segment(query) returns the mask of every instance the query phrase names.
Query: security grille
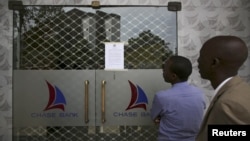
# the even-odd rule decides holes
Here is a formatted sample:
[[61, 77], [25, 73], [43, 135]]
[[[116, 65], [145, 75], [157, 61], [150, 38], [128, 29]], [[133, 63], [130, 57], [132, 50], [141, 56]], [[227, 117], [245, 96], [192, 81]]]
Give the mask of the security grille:
[[104, 69], [104, 42], [125, 42], [125, 68], [130, 69], [160, 69], [163, 61], [169, 56], [176, 53], [176, 38], [176, 25], [171, 26], [171, 23], [175, 23], [168, 18], [167, 9], [165, 8], [126, 7], [120, 8], [105, 8], [100, 10], [96, 10], [85, 8], [57, 7], [53, 9], [53, 7], [26, 7], [20, 19], [21, 41], [20, 51], [16, 61], [16, 67], [21, 67], [18, 69], [39, 69], [46, 70], [50, 69], [54, 70], [61, 69]]
[[[48, 6], [25, 6], [24, 10], [20, 11], [14, 11], [14, 69], [19, 70], [61, 70], [65, 69], [70, 70], [77, 69], [82, 70], [95, 69], [104, 69], [104, 51], [104, 42], [124, 42], [125, 46], [125, 56], [124, 60], [125, 68], [130, 69], [161, 69], [163, 61], [169, 56], [176, 54], [176, 25], [175, 12], [168, 12], [166, 7], [106, 7], [99, 9], [94, 9], [86, 7], [70, 7]], [[85, 126], [37, 127], [30, 127], [14, 128], [13, 140], [24, 141], [98, 141], [106, 140], [107, 141], [128, 141], [151, 141], [156, 140], [157, 134], [157, 127], [153, 126], [121, 126], [117, 127], [106, 127], [105, 132], [101, 132], [102, 127], [98, 126], [94, 127]]]
[[98, 126], [94, 128], [83, 127], [79, 127], [73, 126], [75, 127], [28, 127], [21, 129], [19, 129], [18, 134], [19, 135], [14, 138], [14, 140], [23, 141], [73, 141], [152, 141], [156, 140], [157, 133], [157, 129], [156, 127], [148, 126], [121, 126], [120, 125], [118, 133], [117, 131], [113, 131], [113, 127], [108, 127], [106, 128], [106, 132], [102, 133], [100, 133], [100, 127]]

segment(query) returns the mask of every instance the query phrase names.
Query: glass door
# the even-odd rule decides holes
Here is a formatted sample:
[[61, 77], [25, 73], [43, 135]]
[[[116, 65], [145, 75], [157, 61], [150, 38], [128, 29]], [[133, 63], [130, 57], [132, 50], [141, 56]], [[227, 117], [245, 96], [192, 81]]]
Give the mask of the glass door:
[[[32, 140], [38, 138], [44, 138], [52, 140], [55, 139], [62, 140], [67, 139], [67, 130], [78, 130], [85, 127], [90, 126], [90, 127], [95, 126], [95, 72], [90, 70], [41, 70], [15, 70], [13, 76], [15, 77], [13, 86], [14, 100], [14, 110], [13, 108], [14, 116], [14, 139], [19, 140]], [[69, 137], [73, 139], [75, 137]]]
[[[156, 92], [161, 89], [165, 89], [170, 86], [164, 82], [162, 75], [162, 63], [167, 57], [177, 53], [176, 16], [176, 12], [170, 11], [164, 6], [111, 6], [104, 6], [99, 9], [94, 9], [89, 6], [84, 7], [80, 6], [48, 6], [23, 6], [23, 9], [14, 10], [14, 54], [13, 95], [14, 99], [13, 109], [14, 127], [13, 140], [40, 140], [53, 141], [58, 140], [79, 141], [86, 140], [90, 141], [105, 140], [111, 141], [114, 140], [134, 141], [143, 140], [155, 140], [157, 135], [157, 129], [150, 118], [150, 109], [153, 97]], [[105, 42], [118, 42], [124, 44], [124, 69], [119, 71], [115, 70], [105, 70]]]
[[154, 124], [150, 118], [150, 109], [152, 100], [154, 95], [156, 91], [160, 89], [164, 89], [170, 86], [163, 81], [161, 70], [150, 69], [138, 70], [132, 69], [124, 72], [120, 71], [110, 71], [96, 70], [96, 77], [96, 85], [96, 97], [101, 97], [96, 99], [96, 108], [97, 112], [96, 125], [99, 126], [113, 125], [124, 126], [134, 126], [132, 125], [141, 126], [153, 126]]

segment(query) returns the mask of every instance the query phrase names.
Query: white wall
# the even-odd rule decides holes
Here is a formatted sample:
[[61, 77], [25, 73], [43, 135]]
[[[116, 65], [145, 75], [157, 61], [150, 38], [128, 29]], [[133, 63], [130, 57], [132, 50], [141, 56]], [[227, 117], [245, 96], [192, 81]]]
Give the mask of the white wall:
[[[224, 34], [240, 36], [247, 44], [250, 52], [250, 0], [175, 0], [182, 2], [182, 10], [178, 14], [178, 43], [179, 48], [178, 50], [179, 54], [187, 57], [192, 60], [194, 70], [190, 80], [190, 82], [204, 89], [207, 97], [207, 105], [212, 97], [213, 91], [209, 82], [200, 78], [197, 68], [197, 59], [199, 55], [199, 50], [203, 42], [212, 36]], [[0, 141], [11, 141], [12, 139], [11, 135], [12, 129], [12, 25], [13, 27], [12, 11], [8, 9], [8, 0], [0, 0]], [[175, 1], [173, 0], [100, 0], [102, 5], [167, 5], [169, 1]], [[23, 5], [80, 5], [89, 5], [92, 0], [23, 0]], [[240, 71], [240, 75], [250, 83], [250, 56]]]

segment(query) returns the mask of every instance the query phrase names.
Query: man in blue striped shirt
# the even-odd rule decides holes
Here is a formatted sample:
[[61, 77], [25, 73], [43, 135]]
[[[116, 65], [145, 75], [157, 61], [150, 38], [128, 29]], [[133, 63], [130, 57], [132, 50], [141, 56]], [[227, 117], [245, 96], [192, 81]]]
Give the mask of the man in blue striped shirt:
[[155, 123], [159, 124], [158, 137], [157, 141], [195, 141], [195, 138], [199, 130], [200, 126], [203, 116], [206, 105], [203, 92], [195, 86], [190, 85], [187, 81], [192, 72], [192, 65], [190, 61], [186, 58], [181, 56], [172, 56], [166, 60], [163, 69], [163, 77], [166, 83], [171, 83], [172, 87], [170, 89], [162, 90], [156, 93], [153, 100], [151, 111], [151, 118]]

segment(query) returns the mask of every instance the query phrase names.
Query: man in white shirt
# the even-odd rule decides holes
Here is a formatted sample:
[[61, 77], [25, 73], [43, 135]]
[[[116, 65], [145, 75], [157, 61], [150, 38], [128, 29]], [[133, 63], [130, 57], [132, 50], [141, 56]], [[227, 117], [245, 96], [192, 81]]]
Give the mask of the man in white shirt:
[[250, 85], [241, 79], [238, 75], [238, 70], [243, 64], [246, 60], [248, 56], [248, 49], [244, 41], [239, 38], [235, 36], [217, 36], [210, 39], [204, 43], [200, 51], [200, 55], [198, 59], [198, 64], [199, 72], [202, 78], [209, 80], [216, 93], [207, 110], [201, 126], [199, 134], [197, 136], [196, 141], [208, 141], [208, 125], [221, 125], [250, 124]]

